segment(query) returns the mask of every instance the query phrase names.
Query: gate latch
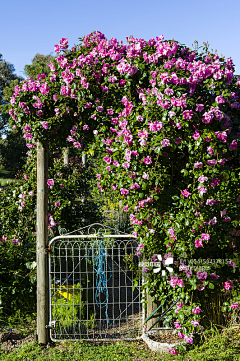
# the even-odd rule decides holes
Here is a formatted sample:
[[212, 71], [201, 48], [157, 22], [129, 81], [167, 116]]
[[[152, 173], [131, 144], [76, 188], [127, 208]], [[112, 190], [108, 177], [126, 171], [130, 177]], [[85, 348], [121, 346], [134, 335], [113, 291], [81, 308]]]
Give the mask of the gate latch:
[[51, 321], [51, 323], [50, 321], [48, 325], [46, 325], [47, 330], [48, 329], [56, 328], [55, 327], [56, 321]]

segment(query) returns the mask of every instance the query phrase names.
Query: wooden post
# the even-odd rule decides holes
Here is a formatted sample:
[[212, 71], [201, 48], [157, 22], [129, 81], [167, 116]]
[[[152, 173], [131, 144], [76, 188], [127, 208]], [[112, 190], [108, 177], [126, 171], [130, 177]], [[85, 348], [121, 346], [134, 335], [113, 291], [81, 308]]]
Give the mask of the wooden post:
[[[86, 157], [87, 159], [86, 154], [82, 154], [82, 163], [84, 168], [86, 168]], [[81, 199], [81, 202], [84, 203], [85, 201], [85, 192]]]
[[67, 147], [68, 148], [64, 148], [64, 165], [67, 166], [69, 165], [69, 148]]
[[49, 322], [49, 304], [48, 283], [47, 260], [47, 254], [45, 251], [48, 241], [48, 188], [47, 184], [48, 174], [48, 147], [47, 143], [42, 144], [38, 142], [37, 153], [37, 338], [40, 343], [45, 344], [49, 341], [49, 331], [46, 327]]
[[[147, 318], [156, 310], [159, 305], [159, 302], [152, 302], [152, 298], [151, 296], [147, 294]], [[160, 312], [159, 310], [147, 323], [147, 328], [150, 328], [157, 320], [158, 319], [157, 314], [161, 313]], [[157, 328], [158, 325], [157, 324], [153, 327], [156, 328]]]

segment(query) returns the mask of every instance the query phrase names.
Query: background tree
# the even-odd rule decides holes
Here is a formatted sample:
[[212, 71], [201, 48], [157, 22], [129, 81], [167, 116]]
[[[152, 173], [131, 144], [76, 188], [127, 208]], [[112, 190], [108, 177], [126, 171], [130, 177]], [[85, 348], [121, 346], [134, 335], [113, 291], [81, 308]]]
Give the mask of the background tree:
[[[20, 132], [13, 132], [8, 130], [8, 123], [9, 115], [8, 110], [10, 102], [10, 99], [13, 94], [15, 86], [23, 79], [14, 75], [14, 66], [0, 59], [0, 133], [4, 134], [4, 138], [0, 144], [0, 152], [1, 162], [5, 169], [13, 171], [15, 173], [23, 166], [26, 160], [26, 146], [24, 141]], [[24, 70], [26, 76], [37, 80], [38, 75], [44, 73], [47, 75], [50, 71], [48, 65], [54, 57], [49, 54], [49, 55], [36, 54], [33, 59], [31, 65], [25, 65]]]
[[30, 78], [37, 79], [38, 75], [43, 73], [47, 75], [50, 73], [50, 69], [48, 66], [48, 65], [54, 58], [51, 54], [45, 55], [47, 56], [40, 54], [36, 54], [33, 59], [32, 62], [33, 63], [29, 65], [25, 65], [24, 70], [25, 75]]
[[26, 153], [27, 149], [25, 140], [24, 140], [20, 131], [8, 131], [5, 133], [6, 137], [6, 138], [1, 140], [0, 145], [0, 149], [1, 163], [4, 168], [5, 169], [11, 171], [16, 175], [17, 171], [21, 169], [25, 163], [27, 158]]
[[18, 78], [16, 74], [14, 74], [15, 70], [14, 66], [8, 62], [3, 59], [2, 54], [0, 54], [0, 135], [1, 135], [6, 131], [8, 124], [9, 115], [7, 111], [8, 102], [9, 101], [5, 99], [4, 90], [6, 87], [10, 86], [11, 82], [15, 80], [16, 81], [14, 85], [15, 86], [20, 78]]

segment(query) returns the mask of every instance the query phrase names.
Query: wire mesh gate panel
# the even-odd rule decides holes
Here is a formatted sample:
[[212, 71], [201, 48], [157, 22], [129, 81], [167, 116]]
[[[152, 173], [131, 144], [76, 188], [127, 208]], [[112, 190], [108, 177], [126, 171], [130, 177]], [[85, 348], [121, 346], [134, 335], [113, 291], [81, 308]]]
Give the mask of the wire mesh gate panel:
[[143, 316], [140, 291], [140, 283], [134, 288], [133, 284], [134, 274], [129, 268], [129, 261], [133, 259], [137, 245], [136, 239], [131, 235], [112, 235], [97, 233], [99, 234], [66, 235], [55, 237], [49, 242], [49, 286], [50, 308], [50, 336], [53, 341], [69, 339], [68, 340], [84, 339], [89, 340], [108, 340], [140, 338], [142, 334]]

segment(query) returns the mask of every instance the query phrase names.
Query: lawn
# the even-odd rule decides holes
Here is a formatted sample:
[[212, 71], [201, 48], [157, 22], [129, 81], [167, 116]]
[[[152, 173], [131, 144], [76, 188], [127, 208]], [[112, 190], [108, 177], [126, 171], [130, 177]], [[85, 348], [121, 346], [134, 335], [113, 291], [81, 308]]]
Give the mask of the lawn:
[[3, 187], [7, 185], [8, 184], [13, 183], [15, 179], [13, 178], [15, 178], [13, 172], [2, 169], [0, 169], [0, 187]]
[[[205, 335], [205, 341], [198, 345], [193, 350], [189, 351], [182, 355], [162, 355], [150, 351], [147, 346], [142, 340], [132, 341], [122, 341], [109, 343], [105, 342], [89, 342], [83, 341], [51, 343], [45, 346], [33, 341], [25, 341], [33, 338], [34, 326], [34, 322], [27, 323], [22, 327], [18, 327], [18, 332], [25, 344], [16, 348], [13, 344], [17, 341], [11, 340], [1, 343], [0, 356], [0, 360], [5, 361], [26, 360], [55, 360], [62, 361], [68, 359], [75, 361], [83, 360], [90, 361], [143, 361], [147, 360], [149, 361], [160, 360], [185, 361], [189, 360], [196, 361], [220, 361], [235, 361], [240, 360], [240, 325], [220, 331], [208, 331]], [[9, 351], [6, 347], [12, 343]]]

